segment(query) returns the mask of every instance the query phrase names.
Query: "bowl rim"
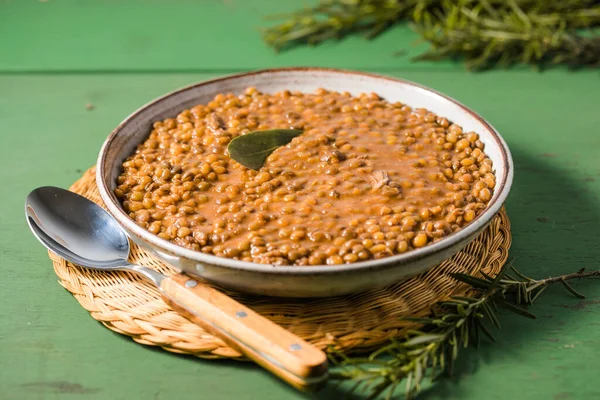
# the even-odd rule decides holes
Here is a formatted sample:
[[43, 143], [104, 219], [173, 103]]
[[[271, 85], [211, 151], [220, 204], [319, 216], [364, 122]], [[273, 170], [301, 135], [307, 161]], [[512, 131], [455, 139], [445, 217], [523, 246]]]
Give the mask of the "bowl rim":
[[[374, 73], [333, 68], [313, 67], [284, 67], [255, 70], [227, 75], [191, 84], [169, 92], [146, 103], [130, 114], [112, 131], [103, 144], [98, 156], [96, 166], [96, 181], [101, 199], [105, 204], [109, 212], [128, 232], [129, 236], [134, 235], [171, 256], [187, 258], [198, 263], [206, 263], [236, 270], [287, 275], [314, 275], [348, 273], [359, 270], [382, 269], [412, 263], [428, 256], [448, 249], [472, 236], [484, 228], [501, 209], [510, 191], [514, 175], [514, 165], [508, 145], [496, 129], [477, 113], [453, 98], [433, 89], [411, 81]], [[338, 265], [324, 265], [308, 266], [260, 264], [211, 255], [183, 247], [166, 240], [162, 239], [136, 224], [121, 207], [115, 195], [108, 190], [105, 167], [108, 150], [119, 133], [131, 120], [148, 107], [186, 91], [212, 83], [259, 75], [291, 72], [322, 72], [347, 75], [352, 75], [391, 82], [391, 83], [408, 85], [453, 103], [479, 122], [491, 133], [492, 138], [497, 144], [504, 167], [504, 174], [498, 182], [496, 194], [484, 211], [469, 224], [460, 230], [422, 248], [378, 259]]]

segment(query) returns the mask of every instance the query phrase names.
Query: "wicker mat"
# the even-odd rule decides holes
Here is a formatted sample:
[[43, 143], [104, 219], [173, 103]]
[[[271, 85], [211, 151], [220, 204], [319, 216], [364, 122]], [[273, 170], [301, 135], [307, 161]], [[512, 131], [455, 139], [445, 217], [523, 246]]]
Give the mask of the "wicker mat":
[[[447, 273], [456, 272], [475, 274], [481, 269], [490, 274], [496, 274], [507, 259], [511, 239], [509, 219], [503, 209], [493, 220], [487, 229], [459, 253], [422, 275], [389, 286], [383, 289], [342, 297], [315, 299], [278, 299], [226, 292], [244, 304], [322, 349], [333, 343], [341, 350], [351, 352], [372, 350], [392, 338], [400, 336], [409, 325], [401, 318], [407, 316], [427, 316], [432, 304], [446, 298], [451, 294], [465, 294], [467, 287], [451, 278]], [[204, 358], [242, 358], [238, 352], [177, 313], [164, 303], [157, 289], [142, 277], [126, 272], [104, 272], [81, 268], [49, 252], [60, 282], [92, 316], [113, 331], [130, 336], [138, 343], [161, 347], [171, 352], [189, 354]], [[103, 206], [95, 184], [94, 167], [86, 172], [70, 189]], [[159, 261], [132, 243], [131, 261], [157, 270], [167, 275], [175, 274], [175, 270]]]

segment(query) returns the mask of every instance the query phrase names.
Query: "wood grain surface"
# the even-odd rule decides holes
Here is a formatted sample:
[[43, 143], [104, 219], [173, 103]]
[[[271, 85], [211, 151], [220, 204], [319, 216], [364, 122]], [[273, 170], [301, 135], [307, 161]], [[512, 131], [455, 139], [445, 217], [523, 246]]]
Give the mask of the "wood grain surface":
[[185, 274], [178, 274], [162, 280], [160, 287], [163, 298], [172, 308], [245, 355], [250, 359], [287, 383], [302, 391], [314, 391], [323, 387], [328, 375], [327, 355], [316, 347], [223, 293]]
[[[397, 28], [372, 43], [354, 38], [313, 48], [295, 49], [278, 56], [262, 44], [254, 29], [263, 24], [263, 15], [296, 7], [295, 1], [139, 0], [134, 1], [0, 0], [0, 180], [1, 184], [0, 249], [0, 400], [42, 399], [200, 399], [223, 400], [340, 399], [344, 390], [330, 386], [312, 398], [302, 395], [251, 363], [197, 360], [142, 346], [102, 327], [58, 284], [45, 251], [27, 230], [23, 210], [25, 195], [41, 184], [68, 187], [95, 160], [101, 144], [112, 129], [133, 110], [169, 90], [234, 71], [281, 65], [308, 65], [365, 69], [415, 81], [442, 91], [476, 110], [498, 129], [511, 147], [516, 167], [514, 188], [506, 204], [513, 228], [512, 258], [521, 271], [536, 278], [600, 266], [600, 77], [597, 71], [572, 72], [561, 69], [540, 73], [525, 69], [474, 74], [466, 72], [459, 63], [415, 64], [391, 54], [417, 39], [407, 28]], [[503, 313], [496, 343], [462, 353], [456, 379], [425, 387], [422, 399], [502, 399], [563, 400], [600, 398], [597, 362], [600, 357], [600, 282], [580, 281], [575, 287], [588, 296], [585, 300], [575, 299], [559, 287], [548, 290], [532, 310], [538, 317], [537, 321]]]

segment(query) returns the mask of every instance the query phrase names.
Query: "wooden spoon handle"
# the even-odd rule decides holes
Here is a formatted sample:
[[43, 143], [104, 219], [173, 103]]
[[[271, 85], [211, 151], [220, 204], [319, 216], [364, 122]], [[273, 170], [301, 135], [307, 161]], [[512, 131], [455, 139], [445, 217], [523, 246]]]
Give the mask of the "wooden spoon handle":
[[220, 338], [266, 369], [298, 389], [308, 391], [317, 389], [325, 383], [328, 375], [327, 357], [323, 352], [302, 339], [215, 289], [199, 281], [184, 274], [179, 274], [162, 280], [160, 287], [163, 296], [169, 305], [209, 332]]

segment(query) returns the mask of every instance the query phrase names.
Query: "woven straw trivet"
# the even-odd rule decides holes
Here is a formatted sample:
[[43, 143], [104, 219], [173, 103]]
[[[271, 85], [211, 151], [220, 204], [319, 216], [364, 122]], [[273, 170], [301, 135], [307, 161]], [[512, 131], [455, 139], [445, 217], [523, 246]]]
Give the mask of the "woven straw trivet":
[[[382, 289], [348, 296], [318, 299], [282, 299], [261, 297], [224, 291], [244, 304], [322, 349], [333, 343], [341, 350], [355, 352], [371, 350], [391, 339], [400, 336], [410, 324], [400, 319], [407, 316], [427, 316], [432, 304], [445, 299], [452, 294], [466, 294], [468, 288], [448, 275], [452, 272], [475, 274], [482, 270], [494, 276], [506, 261], [511, 241], [509, 220], [503, 208], [483, 232], [462, 251], [424, 274]], [[136, 274], [125, 272], [102, 272], [78, 267], [49, 252], [60, 282], [94, 318], [113, 331], [130, 336], [138, 343], [161, 347], [171, 352], [189, 354], [204, 358], [242, 358], [238, 352], [173, 310], [163, 302], [157, 289], [149, 282]], [[70, 189], [103, 206], [96, 187], [94, 169], [90, 168]], [[168, 275], [175, 274], [175, 270], [159, 261], [132, 243], [131, 262], [147, 266]]]

